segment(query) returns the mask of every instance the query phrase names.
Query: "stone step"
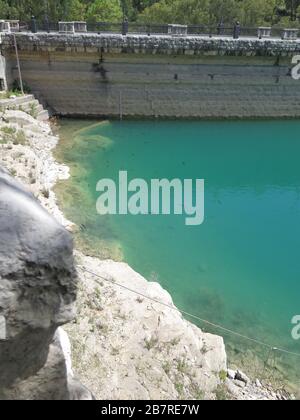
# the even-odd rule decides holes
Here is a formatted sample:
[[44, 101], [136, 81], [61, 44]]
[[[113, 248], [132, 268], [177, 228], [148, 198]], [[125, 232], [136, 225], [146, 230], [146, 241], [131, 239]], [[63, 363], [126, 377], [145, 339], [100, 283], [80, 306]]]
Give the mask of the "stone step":
[[44, 110], [43, 106], [37, 101], [33, 101], [26, 104], [21, 105], [19, 108], [21, 110], [26, 111], [24, 112], [29, 112], [34, 110], [36, 114]]
[[11, 110], [18, 110], [23, 111], [29, 114], [35, 118], [40, 121], [46, 121], [49, 119], [49, 115], [48, 111], [44, 109], [43, 105], [32, 95], [25, 95], [21, 97], [17, 97], [13, 99], [5, 99], [0, 101], [0, 110], [10, 109]]
[[12, 109], [16, 110], [23, 109], [27, 109], [31, 106], [38, 106], [39, 104], [40, 103], [36, 100], [31, 100], [25, 100], [20, 103], [13, 101], [11, 101], [5, 104], [1, 103], [6, 109]]
[[38, 104], [40, 103], [37, 100], [25, 102], [22, 104], [17, 106], [16, 109], [25, 110], [29, 110], [33, 108], [38, 108], [40, 104]]
[[4, 105], [12, 103], [17, 106], [28, 102], [29, 101], [35, 100], [34, 96], [32, 95], [26, 95], [22, 96], [17, 96], [16, 98], [12, 99], [8, 98], [1, 101]]
[[21, 97], [17, 97], [13, 99], [1, 99], [0, 102], [0, 108], [1, 110], [10, 109], [18, 109], [18, 107], [23, 105], [26, 104], [34, 99], [33, 95], [28, 95]]
[[45, 121], [49, 120], [49, 112], [46, 110], [44, 110], [40, 112], [39, 113], [36, 118], [39, 121]]

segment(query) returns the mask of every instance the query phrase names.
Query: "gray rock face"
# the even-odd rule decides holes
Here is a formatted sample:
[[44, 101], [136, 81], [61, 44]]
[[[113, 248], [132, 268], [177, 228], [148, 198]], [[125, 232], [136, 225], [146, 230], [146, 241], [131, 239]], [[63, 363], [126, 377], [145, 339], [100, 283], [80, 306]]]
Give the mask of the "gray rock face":
[[58, 327], [72, 320], [74, 315], [74, 302], [76, 298], [76, 277], [73, 262], [73, 247], [71, 235], [62, 227], [43, 209], [35, 198], [29, 193], [6, 172], [0, 168], [0, 315], [2, 322], [2, 329], [0, 336], [0, 399], [71, 399], [64, 356], [55, 334]]

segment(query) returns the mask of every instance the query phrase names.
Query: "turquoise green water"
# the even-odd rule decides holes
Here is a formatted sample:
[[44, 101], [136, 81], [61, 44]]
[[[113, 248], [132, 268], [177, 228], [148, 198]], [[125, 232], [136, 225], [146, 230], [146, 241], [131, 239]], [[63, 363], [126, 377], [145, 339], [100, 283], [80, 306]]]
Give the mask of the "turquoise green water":
[[[106, 253], [114, 255], [116, 248], [122, 251], [124, 260], [149, 280], [157, 281], [170, 292], [178, 306], [201, 317], [259, 340], [300, 353], [300, 343], [291, 338], [291, 318], [300, 312], [300, 135], [300, 121], [264, 122], [115, 122], [92, 126], [76, 133], [75, 121], [62, 122], [61, 132], [63, 139], [58, 152], [73, 169], [71, 180], [61, 190], [64, 209], [70, 218], [81, 227], [81, 234], [98, 255], [106, 245]], [[186, 227], [183, 216], [100, 216], [96, 214], [96, 183], [101, 178], [117, 179], [119, 170], [127, 170], [129, 178], [143, 178], [149, 181], [153, 178], [205, 178], [205, 222], [202, 226]], [[278, 373], [287, 369], [294, 382], [299, 380], [299, 357], [270, 355], [269, 351], [244, 340], [225, 335], [233, 364], [237, 359], [262, 374], [261, 360]], [[254, 363], [255, 354], [261, 358]]]

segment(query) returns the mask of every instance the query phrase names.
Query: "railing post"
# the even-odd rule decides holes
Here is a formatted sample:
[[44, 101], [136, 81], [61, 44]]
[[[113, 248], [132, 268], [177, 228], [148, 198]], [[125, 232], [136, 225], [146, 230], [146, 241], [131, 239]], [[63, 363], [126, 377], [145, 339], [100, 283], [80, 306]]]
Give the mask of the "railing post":
[[126, 36], [128, 32], [129, 24], [127, 19], [125, 19], [122, 23], [122, 35], [125, 36]]
[[224, 35], [224, 24], [222, 20], [218, 25], [217, 27], [217, 31], [218, 35]]
[[240, 23], [237, 21], [234, 26], [233, 34], [233, 38], [235, 39], [239, 39], [241, 28]]
[[32, 16], [31, 19], [31, 29], [32, 33], [37, 33], [37, 25], [35, 16]]
[[48, 16], [46, 14], [45, 19], [45, 31], [48, 33], [50, 33], [50, 25]]

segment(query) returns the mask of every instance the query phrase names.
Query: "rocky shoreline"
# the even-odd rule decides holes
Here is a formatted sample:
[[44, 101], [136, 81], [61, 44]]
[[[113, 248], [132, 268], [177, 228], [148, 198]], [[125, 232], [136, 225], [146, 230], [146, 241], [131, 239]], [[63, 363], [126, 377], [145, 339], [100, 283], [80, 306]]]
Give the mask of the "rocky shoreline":
[[[77, 316], [74, 322], [66, 326], [72, 345], [73, 368], [83, 384], [92, 391], [97, 399], [201, 399], [284, 400], [294, 398], [285, 392], [273, 389], [269, 383], [266, 387], [256, 379], [252, 381], [242, 372], [228, 370], [224, 343], [221, 337], [202, 332], [199, 328], [184, 319], [174, 306], [171, 296], [157, 283], [148, 282], [126, 264], [89, 257], [76, 249], [75, 256], [79, 279], [79, 288], [77, 302]], [[56, 197], [52, 189], [58, 180], [66, 180], [69, 176], [69, 169], [55, 161], [52, 152], [59, 140], [54, 134], [49, 123], [39, 121], [26, 112], [14, 110], [4, 110], [0, 117], [0, 165], [6, 168], [34, 194], [45, 208], [68, 230], [72, 231], [74, 225], [66, 219], [58, 207]], [[137, 295], [113, 283], [132, 289], [142, 294], [171, 305], [173, 310]]]

